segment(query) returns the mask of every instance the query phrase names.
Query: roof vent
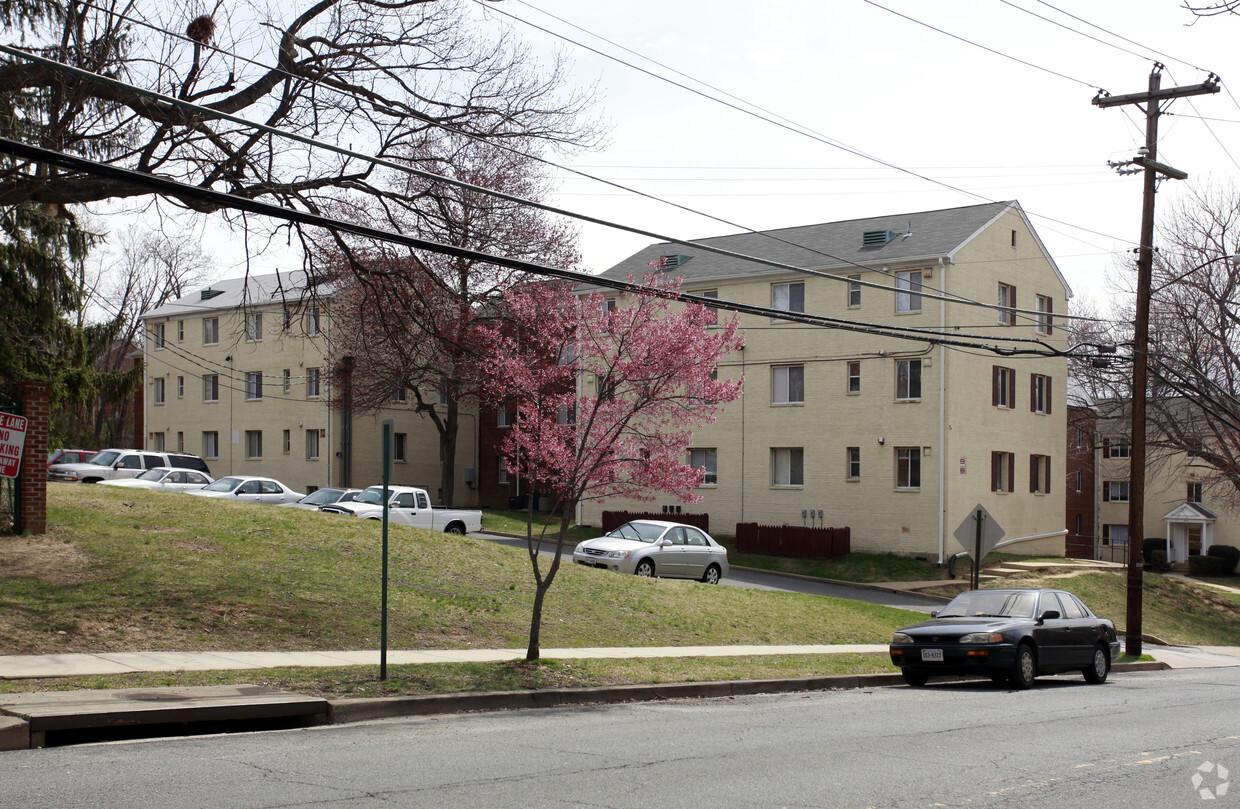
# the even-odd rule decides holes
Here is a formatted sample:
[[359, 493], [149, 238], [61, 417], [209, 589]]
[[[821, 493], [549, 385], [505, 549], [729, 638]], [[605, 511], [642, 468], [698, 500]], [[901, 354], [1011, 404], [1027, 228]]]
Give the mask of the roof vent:
[[890, 230], [876, 230], [863, 232], [863, 247], [875, 247], [882, 246], [890, 242], [900, 234]]
[[658, 269], [662, 270], [676, 268], [682, 266], [689, 261], [693, 257], [680, 254], [674, 255], [664, 255], [649, 262], [649, 266], [654, 269]]
[[216, 290], [209, 288], [200, 291], [200, 300], [208, 300], [217, 296], [223, 294], [223, 290]]

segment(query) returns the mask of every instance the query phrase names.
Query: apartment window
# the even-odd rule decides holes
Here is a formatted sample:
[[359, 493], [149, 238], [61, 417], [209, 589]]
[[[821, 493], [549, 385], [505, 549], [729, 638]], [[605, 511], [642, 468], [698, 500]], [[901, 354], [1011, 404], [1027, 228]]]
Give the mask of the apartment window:
[[317, 429], [311, 429], [305, 431], [306, 456], [307, 460], [318, 460], [320, 449], [320, 431]]
[[1123, 546], [1128, 546], [1128, 526], [1125, 524], [1104, 524], [1102, 527], [1102, 544], [1106, 545]]
[[317, 368], [307, 369], [307, 397], [314, 398], [320, 396], [320, 369]]
[[1031, 374], [1031, 412], [1046, 414], [1051, 414], [1051, 377], [1039, 374]]
[[859, 480], [861, 470], [860, 463], [860, 447], [848, 447], [846, 451], [847, 461], [847, 480]]
[[772, 368], [772, 402], [776, 404], [796, 404], [804, 402], [804, 366], [777, 366]]
[[1015, 325], [1016, 290], [1014, 286], [999, 282], [997, 299], [998, 311], [998, 323], [1002, 325]]
[[[403, 387], [398, 387], [393, 392], [392, 403], [403, 404], [407, 402], [407, 390]], [[445, 393], [441, 391], [440, 398], [440, 405], [446, 405], [447, 403]]]
[[184, 434], [182, 431], [178, 431], [177, 433], [176, 452], [185, 452], [184, 443]]
[[1131, 457], [1131, 444], [1127, 438], [1111, 438], [1106, 441], [1105, 452], [1106, 457], [1111, 458], [1127, 458]]
[[393, 460], [396, 462], [406, 462], [407, 458], [406, 455], [407, 437], [407, 433], [394, 433], [393, 449]]
[[293, 311], [288, 307], [283, 308], [283, 320], [282, 331], [286, 333], [290, 331], [293, 317]]
[[1050, 492], [1050, 482], [1051, 460], [1050, 456], [1040, 455], [1030, 455], [1030, 493], [1046, 494]]
[[247, 400], [258, 400], [263, 398], [263, 376], [261, 372], [248, 372], [246, 375], [246, 396]]
[[184, 398], [184, 376], [177, 376], [177, 398]]
[[498, 462], [497, 479], [497, 483], [502, 484], [508, 484], [510, 481], [506, 458], [500, 458]]
[[291, 392], [291, 369], [283, 369], [282, 376], [282, 384], [283, 392], [287, 394]]
[[217, 431], [204, 431], [202, 434], [202, 454], [204, 458], [214, 459], [219, 457], [219, 440]]
[[915, 360], [899, 360], [896, 364], [897, 377], [896, 382], [896, 400], [901, 401], [920, 400], [922, 393], [922, 382], [921, 378], [922, 362], [919, 358]]
[[803, 281], [793, 283], [772, 284], [772, 308], [792, 312], [805, 312], [804, 285]]
[[161, 432], [155, 432], [157, 433], [152, 433], [150, 450], [157, 452], [165, 452], [165, 433]]
[[256, 342], [262, 340], [263, 332], [263, 317], [262, 313], [246, 313], [245, 334], [247, 341]]
[[1082, 536], [1083, 526], [1083, 515], [1079, 514], [1075, 514], [1075, 529], [1074, 533], [1078, 536]]
[[803, 486], [803, 448], [777, 448], [771, 450], [772, 476], [772, 482], [774, 486]]
[[850, 394], [859, 394], [861, 383], [860, 372], [860, 361], [849, 361], [847, 364], [847, 392]]
[[155, 324], [153, 327], [153, 346], [155, 350], [162, 350], [165, 346], [165, 324]]
[[260, 459], [262, 456], [262, 430], [251, 430], [245, 432], [246, 448], [246, 457], [250, 459]]
[[1186, 502], [1199, 504], [1203, 502], [1202, 497], [1202, 484], [1198, 482], [1191, 482], [1187, 484]]
[[566, 425], [575, 424], [575, 406], [565, 406], [557, 408], [556, 423], [560, 425]]
[[861, 275], [848, 276], [848, 288], [847, 307], [854, 308], [861, 306]]
[[1078, 450], [1085, 448], [1085, 431], [1079, 427], [1076, 430], [1076, 447]]
[[306, 314], [305, 330], [307, 335], [311, 337], [318, 336], [321, 330], [320, 325], [320, 321], [321, 311], [319, 307], [314, 306], [309, 308]]
[[1077, 470], [1075, 474], [1075, 492], [1078, 493], [1082, 492], [1083, 486], [1083, 473], [1081, 470]]
[[1012, 409], [1015, 399], [1015, 391], [1014, 387], [1015, 373], [1014, 369], [997, 366], [992, 366], [992, 406]]
[[213, 402], [219, 400], [219, 379], [218, 375], [212, 374], [203, 376], [203, 401]]
[[1103, 498], [1104, 502], [1129, 502], [1130, 489], [1128, 481], [1104, 481], [1102, 488]]
[[213, 318], [203, 318], [203, 345], [209, 345], [218, 344], [219, 340], [219, 319]]
[[917, 447], [897, 447], [896, 452], [896, 487], [902, 489], [920, 489], [920, 473], [921, 449]]
[[[719, 317], [719, 311], [717, 307], [707, 306], [707, 312], [706, 313], [708, 321], [712, 325], [717, 324]], [[719, 295], [717, 290], [706, 290], [701, 292], [693, 293], [700, 297], [712, 299], [718, 299]]]
[[917, 271], [896, 272], [896, 312], [920, 312], [922, 305], [922, 298], [921, 293], [923, 272], [917, 269]]
[[991, 452], [991, 491], [996, 492], [1004, 492], [1009, 493], [1013, 491], [1014, 468], [1014, 454], [1009, 452]]
[[161, 405], [165, 403], [165, 380], [162, 378], [157, 378], [153, 380], [154, 386], [153, 400], [155, 405]]
[[1051, 335], [1053, 330], [1053, 303], [1050, 297], [1042, 295], [1035, 295], [1035, 329], [1038, 334], [1043, 335]]
[[184, 338], [184, 320], [177, 320], [177, 338], [178, 342], [183, 342]]
[[497, 411], [497, 427], [504, 428], [511, 426], [511, 413], [508, 407], [503, 407]]
[[690, 449], [690, 465], [695, 468], [703, 469], [702, 485], [717, 485], [717, 450], [713, 448], [708, 449]]
[[286, 455], [291, 454], [291, 431], [286, 429], [282, 431], [282, 453]]

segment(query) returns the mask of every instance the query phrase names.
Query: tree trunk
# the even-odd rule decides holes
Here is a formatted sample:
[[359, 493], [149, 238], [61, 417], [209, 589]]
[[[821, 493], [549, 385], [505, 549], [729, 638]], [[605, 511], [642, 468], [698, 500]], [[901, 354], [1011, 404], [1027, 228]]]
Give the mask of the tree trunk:
[[526, 658], [527, 661], [535, 661], [540, 659], [540, 642], [542, 611], [546, 592], [550, 585], [550, 578], [537, 585], [534, 599]]
[[446, 507], [455, 507], [454, 493], [455, 487], [455, 465], [459, 422], [458, 405], [455, 398], [449, 398], [446, 408], [446, 413], [440, 436], [440, 445], [442, 462], [441, 467], [441, 476], [442, 504]]

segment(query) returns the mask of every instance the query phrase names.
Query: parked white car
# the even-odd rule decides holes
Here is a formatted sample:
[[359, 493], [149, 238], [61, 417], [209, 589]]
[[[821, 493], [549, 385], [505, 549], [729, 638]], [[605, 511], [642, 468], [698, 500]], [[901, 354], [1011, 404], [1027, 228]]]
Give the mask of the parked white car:
[[189, 491], [203, 488], [214, 482], [213, 478], [198, 471], [186, 469], [175, 469], [168, 467], [155, 467], [144, 472], [136, 478], [131, 478], [99, 481], [99, 485], [128, 488], [140, 488], [165, 491]]
[[55, 463], [47, 468], [47, 479], [51, 481], [97, 483], [102, 481], [137, 477], [145, 470], [161, 467], [190, 469], [209, 474], [209, 468], [201, 457], [186, 454], [124, 449], [107, 449], [99, 452], [83, 463]]
[[[404, 486], [389, 486], [388, 515], [389, 523], [413, 526], [460, 535], [481, 530], [481, 510], [432, 508], [427, 490], [421, 488]], [[383, 512], [383, 486], [371, 486], [358, 495], [353, 502], [328, 505], [320, 508], [321, 512], [347, 514], [366, 519], [381, 520]]]
[[303, 492], [297, 492], [276, 479], [254, 476], [240, 475], [220, 478], [202, 489], [190, 491], [189, 494], [207, 497], [224, 498], [271, 504], [294, 502], [305, 496]]

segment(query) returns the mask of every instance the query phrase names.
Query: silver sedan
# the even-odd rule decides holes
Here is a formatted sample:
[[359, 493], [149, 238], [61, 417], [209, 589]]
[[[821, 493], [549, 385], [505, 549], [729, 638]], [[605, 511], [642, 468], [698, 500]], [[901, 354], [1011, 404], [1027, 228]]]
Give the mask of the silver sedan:
[[201, 489], [214, 482], [210, 476], [194, 470], [163, 467], [153, 467], [135, 478], [128, 478], [100, 481], [100, 485], [128, 488], [142, 488], [166, 491], [187, 491]]
[[296, 492], [276, 479], [254, 476], [240, 475], [221, 478], [205, 488], [188, 492], [192, 494], [206, 497], [225, 498], [234, 498], [238, 500], [275, 504], [294, 502], [305, 496], [303, 492]]
[[695, 579], [716, 585], [729, 571], [727, 550], [707, 534], [694, 526], [659, 520], [636, 520], [625, 524], [602, 537], [581, 542], [574, 551], [573, 561], [578, 564], [646, 577], [652, 576]]

